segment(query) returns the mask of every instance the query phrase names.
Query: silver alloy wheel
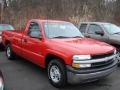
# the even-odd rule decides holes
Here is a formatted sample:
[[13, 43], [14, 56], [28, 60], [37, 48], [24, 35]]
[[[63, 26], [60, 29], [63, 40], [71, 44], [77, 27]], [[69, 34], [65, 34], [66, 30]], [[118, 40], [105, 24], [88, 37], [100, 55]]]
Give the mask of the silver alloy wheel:
[[7, 47], [7, 56], [10, 57], [11, 52], [10, 47]]
[[61, 74], [59, 69], [58, 66], [54, 65], [52, 66], [51, 66], [50, 70], [49, 74], [50, 72], [50, 77], [53, 82], [58, 83], [59, 82], [61, 78]]

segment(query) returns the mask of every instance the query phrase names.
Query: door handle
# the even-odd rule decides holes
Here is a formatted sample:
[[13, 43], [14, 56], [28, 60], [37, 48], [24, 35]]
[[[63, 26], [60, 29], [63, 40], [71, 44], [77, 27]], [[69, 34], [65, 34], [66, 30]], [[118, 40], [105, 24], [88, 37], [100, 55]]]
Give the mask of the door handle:
[[26, 43], [27, 43], [27, 39], [22, 40]]

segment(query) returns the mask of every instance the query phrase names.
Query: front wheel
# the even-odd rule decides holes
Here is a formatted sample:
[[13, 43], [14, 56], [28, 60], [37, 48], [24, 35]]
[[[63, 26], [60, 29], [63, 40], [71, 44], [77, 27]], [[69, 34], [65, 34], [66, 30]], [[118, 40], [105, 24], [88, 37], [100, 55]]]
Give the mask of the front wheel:
[[53, 60], [49, 63], [48, 68], [48, 75], [50, 83], [54, 86], [58, 88], [61, 88], [65, 86], [66, 84], [66, 80], [67, 82], [66, 77], [66, 72], [64, 64], [60, 61], [58, 60]]

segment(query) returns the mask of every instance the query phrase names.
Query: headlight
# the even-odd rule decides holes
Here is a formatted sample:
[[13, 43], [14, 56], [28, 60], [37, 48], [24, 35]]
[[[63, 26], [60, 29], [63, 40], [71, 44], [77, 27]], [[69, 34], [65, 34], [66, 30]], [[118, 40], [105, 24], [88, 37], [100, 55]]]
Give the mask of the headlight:
[[73, 58], [73, 60], [84, 60], [91, 59], [91, 56], [89, 55], [74, 55]]
[[72, 67], [77, 68], [84, 68], [91, 67], [91, 64], [87, 63], [81, 63], [79, 62], [83, 60], [87, 60], [91, 59], [91, 56], [89, 55], [75, 55], [74, 54], [73, 59]]
[[3, 36], [0, 36], [0, 40], [2, 37]]
[[4, 87], [3, 80], [4, 79], [0, 78], [0, 90], [3, 90]]

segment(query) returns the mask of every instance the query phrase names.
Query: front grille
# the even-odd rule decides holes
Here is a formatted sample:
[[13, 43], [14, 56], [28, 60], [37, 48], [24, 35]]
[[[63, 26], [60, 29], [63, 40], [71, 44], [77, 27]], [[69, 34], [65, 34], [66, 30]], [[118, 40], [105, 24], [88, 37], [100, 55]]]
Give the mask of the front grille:
[[98, 62], [94, 63], [91, 64], [91, 67], [85, 68], [80, 68], [76, 70], [86, 70], [84, 71], [92, 70], [90, 71], [94, 70], [98, 70], [97, 69], [101, 70], [108, 67], [112, 65], [115, 61], [116, 60], [112, 59], [107, 61], [102, 62]]
[[[96, 68], [105, 67], [111, 65], [114, 61], [114, 59], [111, 59], [106, 61], [93, 63], [91, 64], [91, 68]], [[97, 55], [93, 55], [92, 58], [93, 59], [99, 59], [112, 56], [113, 54], [114, 56], [114, 52], [110, 52], [110, 53], [101, 54]]]
[[113, 55], [114, 53], [115, 52], [112, 52], [108, 53], [95, 55], [91, 55], [92, 59], [98, 59], [108, 57]]
[[105, 68], [111, 66], [114, 62], [115, 61], [114, 58], [112, 58], [107, 60], [104, 58], [109, 57], [114, 55], [114, 52], [110, 52], [112, 53], [101, 54], [97, 55], [93, 55], [91, 60], [98, 60], [99, 61], [101, 59], [105, 59], [105, 61], [97, 62], [95, 62], [91, 63], [91, 67], [85, 68], [80, 68], [80, 70], [90, 70], [91, 68], [91, 70]]
[[114, 59], [113, 59], [106, 61], [102, 62], [92, 63], [91, 68], [98, 68], [107, 66], [111, 65], [114, 61]]

